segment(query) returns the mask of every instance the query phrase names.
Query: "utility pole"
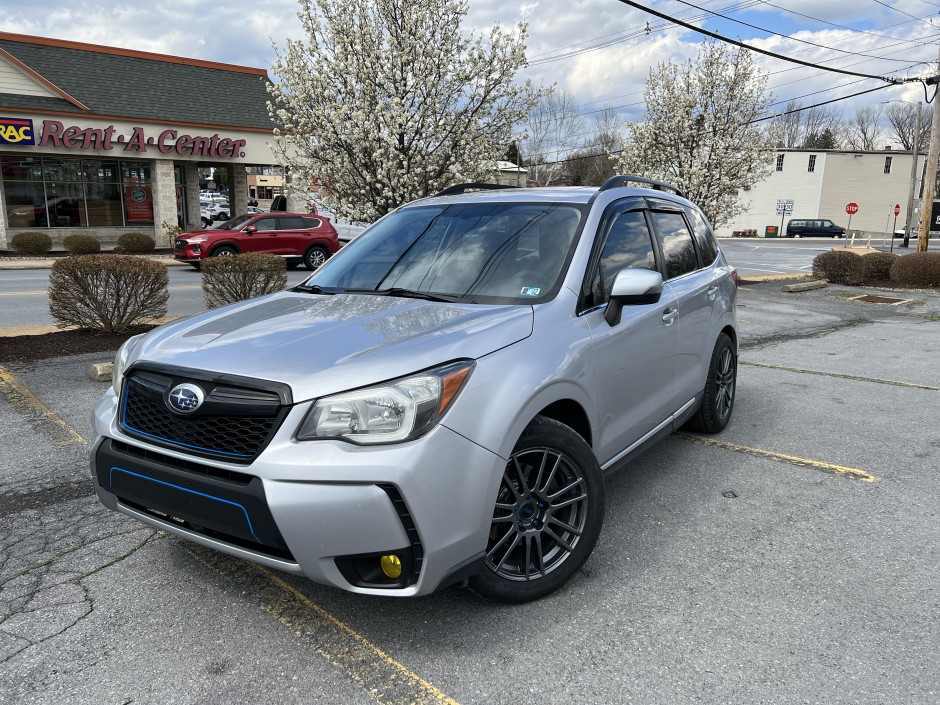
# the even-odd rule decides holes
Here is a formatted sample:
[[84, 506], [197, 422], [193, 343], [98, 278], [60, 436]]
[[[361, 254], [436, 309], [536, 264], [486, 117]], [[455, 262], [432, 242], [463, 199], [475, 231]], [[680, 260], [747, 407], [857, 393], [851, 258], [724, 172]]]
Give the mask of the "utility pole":
[[[910, 236], [912, 231], [915, 193], [917, 176], [917, 168], [922, 139], [921, 124], [922, 104], [919, 100], [916, 105], [917, 106], [912, 155], [912, 162], [908, 201], [907, 206], [905, 222], [905, 232], [903, 242], [904, 248], [908, 247]], [[892, 237], [892, 250], [893, 248], [893, 235]]]
[[[932, 207], [935, 193], [938, 163], [938, 157], [940, 157], [940, 110], [937, 99], [940, 95], [935, 88], [930, 139], [922, 191], [920, 222], [918, 237], [917, 252], [925, 252], [928, 248], [928, 240], [930, 231]], [[931, 83], [940, 87], [935, 74]], [[934, 71], [940, 70], [940, 53], [938, 53], [938, 64]]]

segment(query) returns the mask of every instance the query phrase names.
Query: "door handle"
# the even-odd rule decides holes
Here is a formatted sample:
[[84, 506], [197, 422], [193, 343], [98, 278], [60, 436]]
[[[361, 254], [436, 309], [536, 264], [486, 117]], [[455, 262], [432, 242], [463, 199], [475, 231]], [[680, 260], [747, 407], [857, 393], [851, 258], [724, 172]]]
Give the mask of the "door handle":
[[665, 325], [669, 326], [675, 321], [678, 316], [678, 310], [673, 308], [667, 308], [662, 315], [662, 319]]
[[714, 301], [716, 298], [719, 290], [717, 286], [710, 286], [706, 292], [707, 296], [710, 301]]

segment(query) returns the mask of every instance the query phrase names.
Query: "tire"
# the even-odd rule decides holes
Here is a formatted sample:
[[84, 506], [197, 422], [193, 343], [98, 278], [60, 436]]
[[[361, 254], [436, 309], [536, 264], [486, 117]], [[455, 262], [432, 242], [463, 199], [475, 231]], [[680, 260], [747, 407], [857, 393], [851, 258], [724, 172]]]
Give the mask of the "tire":
[[603, 524], [605, 497], [604, 478], [593, 451], [575, 431], [562, 423], [543, 417], [536, 417], [520, 437], [507, 464], [496, 498], [483, 568], [470, 581], [470, 588], [488, 599], [509, 603], [521, 603], [541, 598], [561, 588], [586, 561], [593, 549]]
[[201, 222], [203, 227], [203, 229], [207, 229], [211, 226], [212, 222], [212, 221], [206, 218], [201, 218]]
[[304, 265], [307, 270], [314, 270], [321, 266], [330, 256], [329, 251], [324, 247], [320, 245], [313, 245], [304, 252], [303, 261]]
[[721, 333], [718, 337], [711, 359], [701, 404], [694, 416], [687, 422], [686, 427], [691, 430], [708, 433], [716, 433], [722, 431], [727, 425], [732, 414], [736, 384], [737, 363], [733, 343], [727, 334]]
[[237, 250], [234, 247], [226, 245], [222, 245], [217, 247], [212, 251], [210, 255], [211, 257], [222, 256], [231, 256], [239, 254]]

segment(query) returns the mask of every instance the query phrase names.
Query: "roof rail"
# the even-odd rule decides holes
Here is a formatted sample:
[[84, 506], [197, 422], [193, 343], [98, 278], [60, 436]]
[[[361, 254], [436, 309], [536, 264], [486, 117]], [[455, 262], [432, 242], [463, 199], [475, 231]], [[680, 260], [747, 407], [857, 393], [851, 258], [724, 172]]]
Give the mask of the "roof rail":
[[600, 192], [628, 183], [633, 182], [647, 185], [656, 190], [669, 190], [681, 197], [685, 195], [674, 185], [634, 175], [626, 174], [611, 177], [605, 181], [599, 189]]
[[495, 190], [520, 188], [512, 185], [472, 182], [468, 183], [459, 184], [448, 187], [433, 195], [436, 196], [442, 196], [460, 194], [470, 191], [477, 190]]

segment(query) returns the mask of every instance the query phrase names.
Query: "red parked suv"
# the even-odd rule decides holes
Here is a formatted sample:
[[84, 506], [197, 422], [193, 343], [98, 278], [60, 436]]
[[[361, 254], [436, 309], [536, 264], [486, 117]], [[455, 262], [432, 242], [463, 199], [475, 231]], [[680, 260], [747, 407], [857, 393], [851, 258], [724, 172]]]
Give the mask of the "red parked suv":
[[186, 262], [199, 270], [204, 258], [251, 252], [271, 253], [286, 258], [288, 268], [293, 268], [303, 262], [307, 269], [314, 270], [340, 248], [336, 230], [326, 217], [297, 213], [278, 212], [240, 215], [227, 221], [214, 229], [186, 233], [175, 240], [174, 257], [178, 260]]

